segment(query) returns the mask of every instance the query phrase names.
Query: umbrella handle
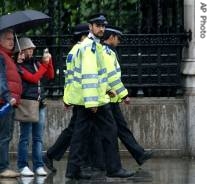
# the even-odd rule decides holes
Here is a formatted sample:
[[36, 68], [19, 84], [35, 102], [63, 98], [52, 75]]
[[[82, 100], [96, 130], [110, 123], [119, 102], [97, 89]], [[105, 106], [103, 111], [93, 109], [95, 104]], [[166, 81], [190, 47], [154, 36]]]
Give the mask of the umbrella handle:
[[18, 39], [16, 33], [15, 34], [16, 41], [18, 48], [19, 52], [21, 52], [21, 51]]

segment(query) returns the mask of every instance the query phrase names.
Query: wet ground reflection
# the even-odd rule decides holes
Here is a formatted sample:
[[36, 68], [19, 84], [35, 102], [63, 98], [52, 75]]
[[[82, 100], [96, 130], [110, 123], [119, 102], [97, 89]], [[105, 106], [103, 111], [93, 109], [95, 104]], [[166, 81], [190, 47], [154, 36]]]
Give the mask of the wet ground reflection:
[[[123, 161], [123, 166], [128, 169], [133, 170], [137, 170], [134, 176], [130, 178], [123, 179], [115, 178], [111, 178], [105, 177], [104, 173], [94, 173], [94, 177], [89, 180], [70, 180], [65, 177], [66, 160], [64, 159], [59, 162], [54, 162], [57, 169], [57, 173], [49, 173], [47, 177], [21, 177], [17, 179], [8, 179], [0, 178], [0, 184], [125, 184], [123, 183], [130, 184], [188, 184], [195, 184], [195, 164], [194, 160], [186, 159], [164, 158], [155, 158], [150, 160], [144, 164], [140, 169], [133, 159], [128, 159], [124, 158]], [[12, 167], [15, 168], [15, 161], [12, 162]]]

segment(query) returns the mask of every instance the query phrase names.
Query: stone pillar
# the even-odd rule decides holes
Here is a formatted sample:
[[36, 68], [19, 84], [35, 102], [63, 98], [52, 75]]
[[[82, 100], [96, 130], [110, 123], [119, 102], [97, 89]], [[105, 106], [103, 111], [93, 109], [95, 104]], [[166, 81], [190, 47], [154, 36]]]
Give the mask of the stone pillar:
[[182, 76], [183, 74], [182, 84], [184, 88], [184, 92], [186, 102], [187, 128], [187, 144], [188, 154], [194, 157], [195, 155], [195, 21], [194, 17], [195, 13], [195, 1], [193, 0], [184, 0], [184, 27], [186, 31], [192, 30], [192, 39], [190, 43], [189, 41], [189, 47], [183, 49], [183, 57], [181, 70]]

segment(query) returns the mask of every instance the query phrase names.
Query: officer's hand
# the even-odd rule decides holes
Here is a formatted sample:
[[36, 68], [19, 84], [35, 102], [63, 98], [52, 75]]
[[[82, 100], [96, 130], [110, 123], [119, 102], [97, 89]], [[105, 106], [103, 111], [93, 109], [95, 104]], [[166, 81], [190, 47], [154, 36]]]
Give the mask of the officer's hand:
[[90, 108], [91, 112], [96, 113], [98, 108], [96, 107], [92, 107]]
[[127, 97], [122, 101], [127, 105], [130, 104], [130, 99], [131, 98]]
[[11, 98], [10, 102], [9, 102], [11, 106], [14, 106], [16, 103], [17, 102], [15, 98]]
[[114, 90], [110, 90], [108, 92], [107, 90], [107, 94], [110, 95], [108, 96], [112, 98], [116, 96], [117, 94]]
[[71, 104], [67, 104], [64, 102], [63, 101], [64, 109], [65, 111], [69, 110], [74, 106]]

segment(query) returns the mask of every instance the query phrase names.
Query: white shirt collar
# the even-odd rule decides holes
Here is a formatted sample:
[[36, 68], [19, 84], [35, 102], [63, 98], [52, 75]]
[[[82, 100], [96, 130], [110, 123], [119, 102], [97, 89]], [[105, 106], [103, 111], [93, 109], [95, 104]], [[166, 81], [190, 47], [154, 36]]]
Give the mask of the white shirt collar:
[[88, 37], [88, 38], [92, 38], [95, 42], [100, 43], [100, 39], [96, 37], [93, 33], [89, 32]]

